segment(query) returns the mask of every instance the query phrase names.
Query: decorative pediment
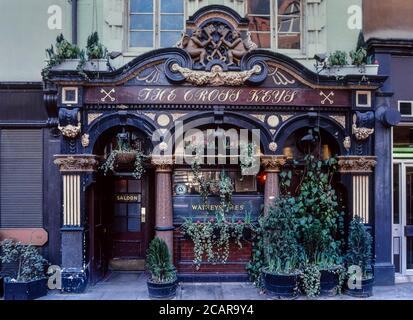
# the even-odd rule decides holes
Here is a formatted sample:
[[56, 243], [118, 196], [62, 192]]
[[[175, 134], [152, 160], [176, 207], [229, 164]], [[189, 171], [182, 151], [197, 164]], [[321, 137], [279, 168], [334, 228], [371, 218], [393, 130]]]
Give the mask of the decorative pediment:
[[[340, 78], [319, 75], [306, 68], [299, 62], [282, 54], [257, 48], [248, 35], [248, 20], [239, 16], [234, 10], [220, 5], [204, 6], [188, 19], [182, 37], [175, 47], [158, 49], [140, 55], [122, 67], [113, 71], [101, 72], [86, 72], [87, 78], [75, 71], [50, 70], [49, 79], [56, 84], [85, 87], [81, 93], [85, 103], [113, 104], [154, 103], [230, 103], [226, 101], [220, 101], [221, 97], [231, 96], [239, 98], [229, 102], [237, 105], [241, 103], [270, 105], [287, 104], [304, 106], [309, 105], [332, 106], [349, 106], [351, 102], [351, 90], [374, 90], [379, 88], [385, 77], [377, 76], [370, 76], [366, 79], [357, 75], [351, 75]], [[79, 107], [83, 101], [79, 101], [78, 105], [72, 103], [71, 107]], [[221, 87], [219, 88], [200, 88], [198, 87]]]

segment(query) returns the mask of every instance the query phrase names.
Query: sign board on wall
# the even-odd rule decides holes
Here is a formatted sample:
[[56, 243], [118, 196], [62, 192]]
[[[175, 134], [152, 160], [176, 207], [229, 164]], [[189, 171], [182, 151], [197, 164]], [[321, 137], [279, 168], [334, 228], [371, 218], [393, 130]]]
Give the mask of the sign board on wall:
[[7, 239], [11, 239], [15, 241], [20, 242], [24, 244], [31, 244], [37, 246], [42, 246], [47, 243], [48, 239], [48, 234], [46, 230], [42, 228], [0, 228], [0, 241]]

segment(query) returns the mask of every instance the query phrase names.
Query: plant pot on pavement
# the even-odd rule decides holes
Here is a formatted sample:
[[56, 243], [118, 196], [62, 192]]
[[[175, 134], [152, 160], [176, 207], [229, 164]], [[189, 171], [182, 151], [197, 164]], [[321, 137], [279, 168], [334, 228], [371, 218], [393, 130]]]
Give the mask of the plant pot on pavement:
[[372, 296], [373, 294], [374, 277], [367, 279], [363, 279], [360, 288], [354, 288], [350, 289], [346, 283], [346, 286], [344, 292], [346, 294], [353, 297], [364, 298], [366, 298]]
[[153, 282], [149, 280], [147, 282], [149, 297], [152, 299], [170, 299], [174, 298], [176, 294], [177, 284], [177, 280], [169, 281], [171, 282], [159, 283]]
[[321, 275], [320, 280], [320, 294], [323, 295], [332, 296], [337, 294], [337, 290], [339, 285], [339, 269], [337, 268], [335, 269], [321, 269], [320, 271]]
[[8, 278], [4, 278], [4, 300], [33, 300], [41, 297], [47, 295], [48, 290], [47, 283], [47, 279], [45, 278], [37, 280], [34, 280], [26, 282], [15, 282]]
[[269, 295], [278, 297], [279, 298], [291, 298], [289, 299], [295, 298], [298, 294], [297, 286], [298, 280], [298, 274], [285, 275], [283, 274], [276, 274], [270, 273], [264, 270], [262, 273], [262, 278], [264, 286], [266, 290]]

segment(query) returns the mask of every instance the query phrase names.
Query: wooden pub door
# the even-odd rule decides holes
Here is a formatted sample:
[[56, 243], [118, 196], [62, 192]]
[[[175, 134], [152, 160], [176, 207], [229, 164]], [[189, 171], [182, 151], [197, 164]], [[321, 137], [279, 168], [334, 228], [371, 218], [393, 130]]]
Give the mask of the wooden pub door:
[[145, 259], [147, 247], [150, 240], [150, 227], [151, 225], [148, 213], [149, 198], [148, 181], [148, 176], [146, 175], [140, 179], [136, 179], [132, 177], [113, 177], [112, 184], [112, 203], [108, 208], [108, 216], [110, 219], [108, 224], [109, 268], [113, 270], [145, 270]]

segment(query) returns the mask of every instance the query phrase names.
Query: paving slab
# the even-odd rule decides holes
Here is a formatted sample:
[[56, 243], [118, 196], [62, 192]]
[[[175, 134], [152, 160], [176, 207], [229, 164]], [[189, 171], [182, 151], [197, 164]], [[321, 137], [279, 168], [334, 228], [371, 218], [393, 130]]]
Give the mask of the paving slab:
[[[112, 272], [100, 282], [93, 286], [89, 286], [84, 294], [63, 294], [56, 290], [50, 291], [47, 296], [40, 298], [40, 300], [149, 300], [146, 282], [148, 275], [142, 272], [138, 273], [124, 272]], [[261, 293], [251, 282], [222, 282], [210, 283], [188, 282], [183, 282], [179, 284], [176, 297], [172, 300], [274, 300], [275, 298]], [[366, 299], [355, 298], [344, 295], [333, 296], [333, 297], [324, 296], [311, 299], [300, 295], [297, 300], [413, 300], [413, 283], [404, 283], [391, 286], [376, 286], [373, 290], [374, 295]]]

